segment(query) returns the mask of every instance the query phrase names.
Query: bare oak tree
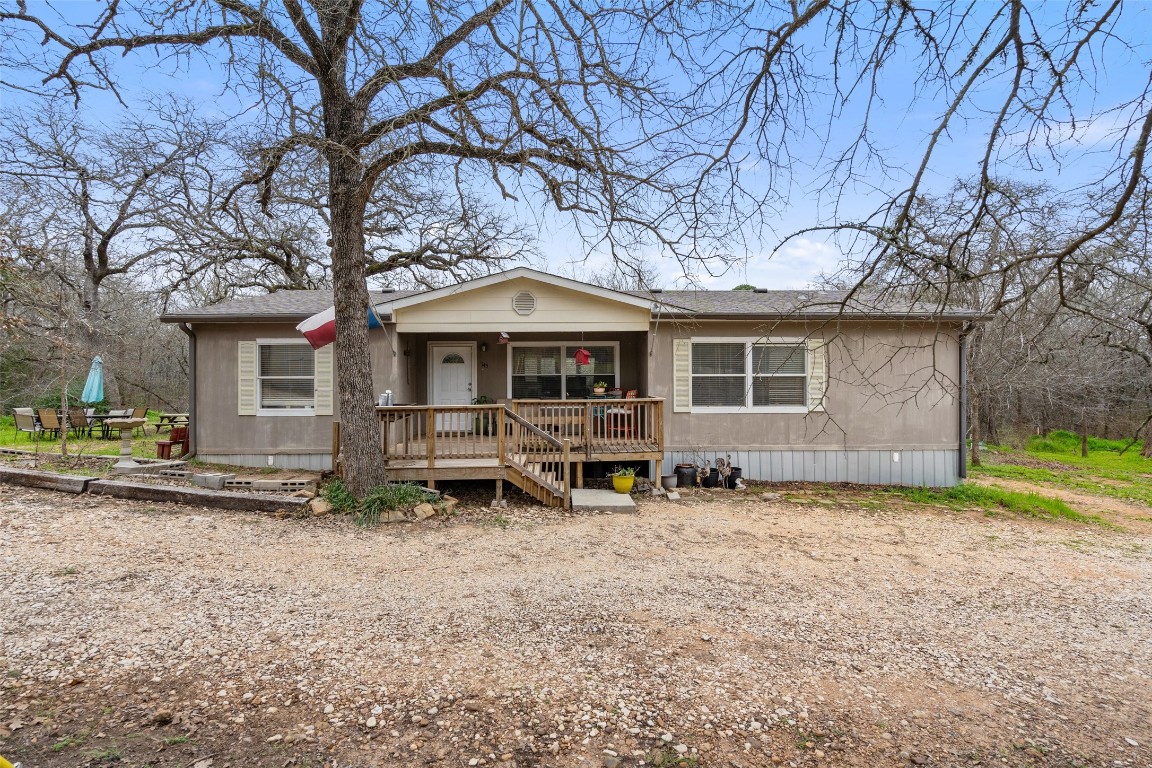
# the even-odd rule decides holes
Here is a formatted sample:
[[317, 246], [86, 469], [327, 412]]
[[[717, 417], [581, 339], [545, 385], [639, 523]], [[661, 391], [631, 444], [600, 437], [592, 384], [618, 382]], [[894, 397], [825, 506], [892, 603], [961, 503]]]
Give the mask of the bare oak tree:
[[24, 301], [43, 325], [43, 333], [60, 333], [65, 322], [73, 323], [68, 334], [88, 356], [103, 355], [108, 401], [120, 403], [118, 342], [123, 333], [111, 319], [116, 313], [107, 305], [121, 299], [104, 288], [116, 278], [127, 277], [136, 282], [131, 293], [156, 287], [142, 277], [146, 266], [153, 265], [173, 246], [172, 230], [165, 226], [164, 210], [174, 190], [180, 186], [181, 164], [202, 151], [207, 138], [179, 114], [153, 122], [139, 118], [117, 129], [96, 130], [82, 123], [76, 114], [51, 103], [35, 113], [6, 113], [0, 123], [5, 140], [0, 147], [0, 173], [6, 190], [22, 205], [9, 233], [20, 265], [44, 283], [42, 291], [54, 297], [62, 291], [70, 295], [58, 309], [56, 300], [25, 296]]
[[[0, 13], [0, 22], [25, 25], [44, 38], [45, 80], [77, 93], [91, 84], [117, 90], [110, 57], [142, 49], [183, 56], [202, 49], [226, 55], [232, 86], [256, 95], [267, 118], [262, 167], [255, 180], [270, 200], [287, 157], [309, 151], [322, 159], [327, 178], [325, 208], [330, 214], [332, 275], [338, 333], [335, 352], [347, 483], [358, 494], [385, 481], [370, 374], [365, 313], [368, 300], [365, 213], [375, 193], [410, 164], [434, 162], [451, 168], [461, 190], [486, 177], [495, 195], [509, 199], [537, 189], [555, 207], [610, 235], [612, 244], [665, 231], [670, 220], [692, 220], [692, 228], [679, 243], [686, 251], [710, 214], [671, 183], [683, 147], [659, 138], [691, 105], [671, 99], [650, 74], [661, 57], [643, 14], [530, 0], [392, 5], [350, 0], [194, 0], [187, 2], [139, 0], [107, 4], [87, 26], [71, 27], [30, 14], [25, 6]], [[427, 259], [436, 254], [414, 253], [412, 259]]]

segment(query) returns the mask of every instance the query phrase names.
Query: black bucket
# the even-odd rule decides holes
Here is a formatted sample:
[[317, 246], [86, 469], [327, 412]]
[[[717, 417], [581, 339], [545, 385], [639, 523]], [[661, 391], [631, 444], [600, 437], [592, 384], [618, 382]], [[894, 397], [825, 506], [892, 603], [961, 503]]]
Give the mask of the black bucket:
[[697, 473], [697, 469], [695, 465], [677, 465], [675, 469], [675, 473], [677, 480], [677, 488], [691, 488], [696, 485]]
[[706, 488], [716, 488], [720, 486], [719, 474], [717, 469], [714, 468], [709, 471], [708, 475], [703, 478], [702, 482], [702, 486]]
[[731, 473], [726, 480], [726, 485], [724, 486], [728, 489], [735, 489], [737, 481], [742, 478], [742, 469], [739, 467], [731, 467]]

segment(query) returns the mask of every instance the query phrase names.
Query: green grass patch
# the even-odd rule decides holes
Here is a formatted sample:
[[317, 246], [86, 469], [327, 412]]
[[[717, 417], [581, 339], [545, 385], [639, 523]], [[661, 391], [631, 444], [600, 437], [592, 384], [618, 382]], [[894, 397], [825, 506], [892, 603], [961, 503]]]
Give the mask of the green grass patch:
[[[1081, 435], [1067, 430], [1056, 430], [1045, 436], [1033, 436], [1029, 441], [1027, 450], [1031, 452], [1044, 453], [1073, 453], [1079, 455], [1082, 448], [1082, 442]], [[1141, 447], [1139, 442], [1133, 444], [1131, 440], [1112, 440], [1088, 435], [1088, 452], [1111, 452], [1119, 454], [1123, 450], [1139, 452]]]
[[123, 756], [123, 750], [117, 746], [113, 746], [108, 748], [100, 750], [91, 750], [88, 754], [89, 760], [94, 763], [112, 763], [119, 762]]
[[[38, 439], [16, 429], [14, 417], [9, 414], [0, 417], [0, 447], [12, 448], [35, 452], [42, 455], [60, 455], [60, 439], [42, 436]], [[98, 430], [92, 436], [82, 435], [78, 437], [69, 432], [67, 440], [69, 455], [73, 456], [77, 454], [105, 456], [119, 456], [121, 442], [121, 438], [102, 439]], [[134, 434], [131, 441], [133, 455], [140, 458], [156, 458], [156, 444], [157, 439], [167, 439], [167, 433], [157, 436], [155, 432], [155, 425], [158, 420], [158, 412], [148, 411], [149, 424], [144, 429], [146, 435]]]
[[335, 478], [324, 485], [320, 492], [321, 496], [333, 506], [334, 511], [343, 514], [354, 514], [358, 505], [355, 497], [340, 478]]
[[410, 509], [424, 502], [436, 503], [438, 497], [422, 486], [411, 483], [392, 483], [372, 489], [363, 499], [357, 500], [341, 479], [337, 478], [326, 484], [321, 491], [322, 497], [332, 504], [334, 511], [353, 516], [357, 524], [364, 526], [375, 525], [390, 512]]
[[1130, 453], [1121, 456], [1113, 452], [1101, 452], [1082, 457], [1065, 454], [1028, 453], [1028, 457], [1044, 459], [1051, 467], [1027, 466], [1012, 462], [1025, 460], [1018, 454], [1001, 454], [998, 463], [969, 468], [972, 475], [1017, 480], [1046, 485], [1051, 485], [1131, 502], [1152, 505], [1152, 461]]
[[57, 752], [63, 751], [71, 747], [83, 745], [87, 740], [90, 734], [89, 730], [84, 730], [77, 733], [65, 735], [59, 738], [51, 747], [52, 751]]
[[424, 487], [410, 483], [391, 483], [372, 489], [361, 501], [355, 518], [358, 525], [375, 525], [388, 512], [411, 509], [419, 504], [436, 500], [437, 496], [428, 492]]
[[1061, 519], [1110, 527], [1108, 523], [1099, 517], [1078, 512], [1060, 500], [1033, 493], [1017, 492], [968, 483], [944, 489], [910, 488], [894, 488], [889, 493], [898, 494], [915, 503], [943, 506], [955, 509], [961, 509], [974, 507], [984, 509], [988, 514], [1003, 511], [1038, 519]]

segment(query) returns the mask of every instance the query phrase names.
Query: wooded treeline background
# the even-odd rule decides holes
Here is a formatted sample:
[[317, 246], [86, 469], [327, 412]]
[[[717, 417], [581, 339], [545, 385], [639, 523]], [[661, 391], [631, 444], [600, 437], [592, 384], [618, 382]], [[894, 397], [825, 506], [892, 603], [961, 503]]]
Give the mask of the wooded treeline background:
[[[498, 1], [373, 9], [356, 0], [140, 2], [100, 9], [92, 26], [76, 27], [20, 8], [0, 13], [1, 64], [40, 75], [36, 105], [0, 114], [0, 407], [57, 399], [62, 385], [80, 386], [94, 353], [105, 356], [109, 401], [181, 409], [187, 388], [184, 336], [155, 318], [166, 309], [260, 291], [329, 287], [352, 256], [370, 280], [400, 288], [442, 285], [542, 256], [535, 222], [516, 215], [529, 177], [538, 179], [537, 198], [574, 219], [589, 248], [610, 256], [616, 268], [592, 278], [619, 287], [650, 288], [662, 262], [690, 271], [724, 270], [773, 232], [772, 221], [797, 193], [831, 202], [832, 215], [797, 234], [832, 233], [847, 255], [844, 267], [820, 282], [929, 303], [980, 307], [993, 318], [968, 334], [971, 436], [997, 443], [1015, 434], [1064, 428], [1115, 437], [1148, 436], [1152, 402], [1152, 288], [1146, 155], [1152, 122], [1145, 40], [1120, 3], [1068, 4], [1061, 16], [1042, 4], [1008, 0], [985, 4], [859, 2], [572, 5]], [[204, 119], [198, 105], [159, 95], [116, 122], [86, 122], [74, 99], [89, 87], [118, 88], [108, 54], [155, 47], [186, 54], [219, 39], [232, 90], [251, 94], [263, 117], [246, 121]], [[940, 116], [911, 179], [892, 171], [874, 114], [882, 109], [884, 75], [915, 60], [914, 103], [931, 88]], [[944, 139], [979, 117], [985, 150], [972, 172], [942, 192], [925, 181]], [[333, 210], [334, 171], [350, 155], [363, 197], [363, 250], [342, 246], [348, 210]], [[1129, 90], [1078, 116], [1109, 66], [1142, 72]], [[823, 125], [819, 182], [798, 193], [788, 183], [808, 159], [795, 148]], [[889, 191], [870, 215], [840, 215], [844, 191], [858, 184]], [[1062, 178], [1105, 122], [1105, 140], [1095, 139], [1093, 168]], [[29, 91], [25, 82], [3, 77], [0, 87]], [[752, 185], [750, 164], [767, 175]]]

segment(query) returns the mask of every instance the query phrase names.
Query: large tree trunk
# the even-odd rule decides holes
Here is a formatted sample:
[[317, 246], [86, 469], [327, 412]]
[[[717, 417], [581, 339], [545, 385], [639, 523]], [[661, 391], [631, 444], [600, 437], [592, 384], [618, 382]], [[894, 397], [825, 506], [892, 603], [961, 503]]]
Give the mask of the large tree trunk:
[[340, 418], [341, 422], [340, 442], [345, 482], [352, 493], [359, 497], [387, 481], [378, 418], [374, 409], [374, 394], [370, 360], [367, 314], [369, 300], [364, 263], [364, 220], [365, 202], [358, 193], [362, 170], [360, 161], [346, 152], [330, 152], [328, 158], [335, 317], [338, 331], [335, 343], [335, 364], [339, 385]]

